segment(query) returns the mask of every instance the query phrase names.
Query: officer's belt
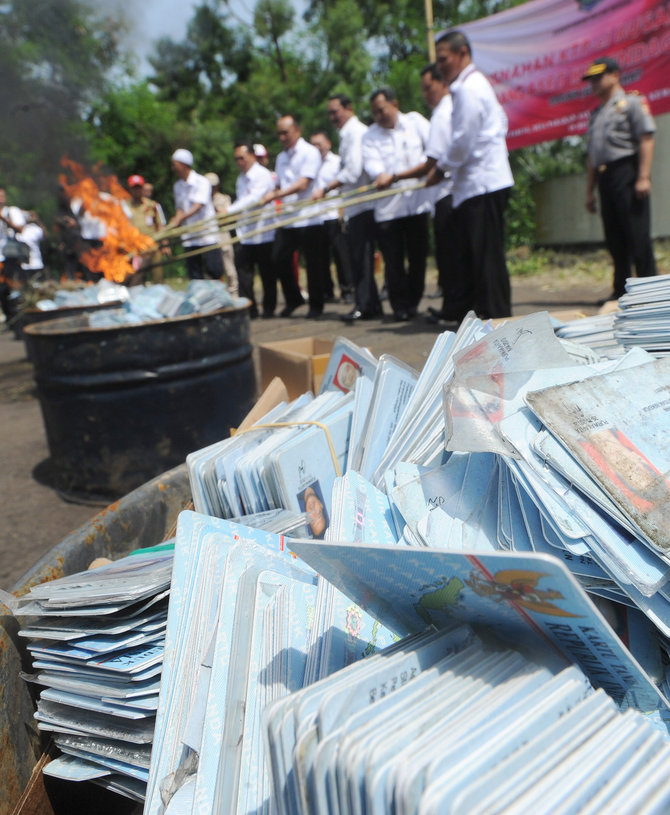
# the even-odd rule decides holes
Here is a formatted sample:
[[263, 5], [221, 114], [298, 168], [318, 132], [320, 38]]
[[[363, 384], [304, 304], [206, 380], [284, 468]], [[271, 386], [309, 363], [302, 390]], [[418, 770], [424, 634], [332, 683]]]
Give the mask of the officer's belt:
[[621, 165], [637, 161], [637, 155], [634, 153], [625, 156], [610, 162], [598, 165], [597, 170], [598, 175], [602, 175], [607, 172], [609, 172], [617, 167], [621, 166]]

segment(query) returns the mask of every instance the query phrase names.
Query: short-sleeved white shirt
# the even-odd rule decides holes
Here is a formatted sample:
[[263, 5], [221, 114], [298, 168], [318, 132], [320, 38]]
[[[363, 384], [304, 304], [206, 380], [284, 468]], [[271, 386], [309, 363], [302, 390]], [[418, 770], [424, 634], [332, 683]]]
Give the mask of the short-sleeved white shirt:
[[[252, 165], [246, 173], [241, 173], [236, 180], [236, 199], [228, 209], [228, 214], [235, 214], [254, 206], [265, 194], [274, 190], [276, 186], [272, 172], [256, 161]], [[275, 234], [274, 230], [263, 231], [273, 223], [275, 212], [275, 203], [269, 203], [260, 211], [268, 214], [254, 223], [235, 227], [241, 244], [254, 245], [272, 242]], [[246, 237], [251, 232], [261, 233]]]
[[[216, 214], [212, 199], [212, 188], [210, 182], [203, 176], [191, 170], [186, 179], [179, 179], [174, 185], [174, 193], [176, 209], [186, 213], [195, 203], [202, 204], [201, 208], [193, 215], [183, 221], [183, 225], [190, 225], [205, 220], [214, 219]], [[201, 246], [219, 243], [219, 232], [214, 220], [212, 220], [212, 227], [195, 233], [186, 233], [182, 235], [182, 242], [184, 246]]]
[[[385, 128], [375, 123], [371, 125], [362, 140], [363, 167], [373, 181], [381, 173], [397, 173], [422, 163], [426, 159], [425, 151], [430, 127], [427, 119], [417, 112], [398, 113], [396, 124], [393, 128]], [[432, 195], [423, 189], [391, 195], [380, 199], [375, 204], [375, 220], [381, 222], [432, 211]], [[396, 187], [415, 185], [415, 179], [397, 182]]]
[[[279, 188], [283, 189], [290, 186], [301, 178], [308, 178], [310, 182], [305, 190], [282, 197], [281, 202], [287, 204], [301, 200], [307, 200], [311, 198], [315, 186], [314, 181], [317, 177], [321, 161], [321, 156], [317, 148], [300, 137], [293, 147], [280, 153], [277, 158], [275, 169]], [[294, 223], [288, 224], [286, 228], [297, 228], [319, 224], [321, 217], [312, 215], [298, 220]], [[300, 214], [300, 210], [286, 213], [285, 219], [291, 219]], [[280, 211], [279, 220], [282, 221], [283, 217]]]
[[[317, 190], [326, 188], [331, 182], [335, 180], [340, 169], [341, 163], [340, 156], [329, 150], [323, 159], [314, 183], [314, 188]], [[327, 196], [323, 201], [317, 204], [316, 212], [320, 217], [322, 221], [334, 220], [338, 218], [338, 205], [328, 204]]]
[[[363, 167], [362, 148], [362, 138], [369, 128], [355, 116], [351, 116], [339, 131], [340, 140], [339, 151], [341, 165], [336, 178], [342, 185], [342, 192], [348, 192], [370, 184], [370, 179]], [[364, 202], [344, 207], [344, 218], [349, 218], [374, 208], [374, 202]]]

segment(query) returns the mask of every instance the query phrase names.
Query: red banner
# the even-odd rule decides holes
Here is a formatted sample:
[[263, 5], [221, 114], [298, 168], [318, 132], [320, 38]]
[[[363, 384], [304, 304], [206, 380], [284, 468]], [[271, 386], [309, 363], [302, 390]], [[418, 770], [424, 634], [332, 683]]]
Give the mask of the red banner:
[[588, 84], [580, 79], [594, 58], [607, 55], [615, 58], [620, 63], [622, 86], [647, 96], [653, 115], [670, 112], [670, 2], [658, 0], [532, 0], [517, 7], [459, 27], [470, 39], [475, 65], [489, 77], [509, 119], [508, 143], [509, 149], [585, 132], [590, 112], [598, 104]]

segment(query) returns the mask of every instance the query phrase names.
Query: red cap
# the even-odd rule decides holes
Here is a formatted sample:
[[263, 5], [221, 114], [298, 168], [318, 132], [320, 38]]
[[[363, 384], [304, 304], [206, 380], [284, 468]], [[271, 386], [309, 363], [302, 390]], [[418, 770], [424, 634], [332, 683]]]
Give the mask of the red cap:
[[141, 175], [135, 174], [129, 177], [127, 181], [128, 187], [144, 186], [145, 182], [144, 178]]

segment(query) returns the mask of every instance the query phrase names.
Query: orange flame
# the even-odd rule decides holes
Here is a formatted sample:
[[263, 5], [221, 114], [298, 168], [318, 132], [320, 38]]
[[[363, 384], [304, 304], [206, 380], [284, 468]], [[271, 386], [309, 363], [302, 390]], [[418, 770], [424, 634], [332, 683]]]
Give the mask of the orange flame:
[[77, 197], [83, 201], [82, 206], [89, 214], [103, 222], [106, 227], [106, 235], [101, 248], [91, 248], [82, 253], [81, 260], [93, 273], [103, 273], [105, 278], [113, 282], [122, 283], [134, 273], [133, 256], [145, 252], [154, 250], [157, 246], [152, 238], [141, 233], [129, 220], [119, 201], [129, 199], [130, 195], [119, 183], [116, 177], [97, 174], [98, 166], [94, 168], [95, 178], [86, 174], [82, 166], [64, 157], [60, 162], [69, 172], [72, 177], [70, 184], [66, 175], [59, 176], [59, 180], [70, 200]]

